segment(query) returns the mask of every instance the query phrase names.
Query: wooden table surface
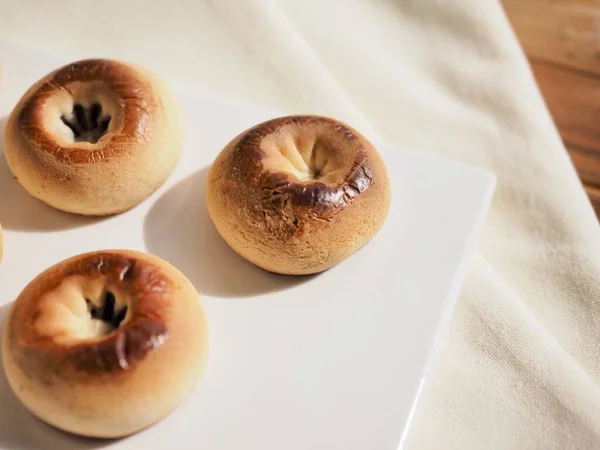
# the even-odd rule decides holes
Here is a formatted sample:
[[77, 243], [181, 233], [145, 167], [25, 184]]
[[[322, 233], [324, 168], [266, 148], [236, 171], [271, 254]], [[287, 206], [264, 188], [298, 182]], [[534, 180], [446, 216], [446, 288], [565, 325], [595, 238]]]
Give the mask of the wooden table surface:
[[534, 74], [565, 144], [596, 210], [600, 218], [600, 0], [501, 0], [511, 23], [530, 61]]

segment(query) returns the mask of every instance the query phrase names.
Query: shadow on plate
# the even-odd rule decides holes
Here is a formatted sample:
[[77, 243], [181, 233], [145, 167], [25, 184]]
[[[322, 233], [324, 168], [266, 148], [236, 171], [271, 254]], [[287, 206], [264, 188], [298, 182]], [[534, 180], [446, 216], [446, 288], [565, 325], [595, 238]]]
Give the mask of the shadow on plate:
[[[112, 440], [89, 439], [68, 434], [46, 424], [38, 419], [27, 410], [15, 396], [9, 386], [3, 370], [0, 370], [0, 448], [7, 450], [27, 450], [31, 449], [44, 450], [56, 450], [95, 449], [107, 446]], [[11, 304], [0, 306], [0, 337], [3, 330]], [[2, 358], [2, 350], [0, 345], [0, 362]]]
[[6, 162], [4, 155], [4, 133], [7, 117], [0, 119], [0, 223], [6, 230], [33, 231], [45, 231], [74, 228], [88, 225], [97, 222], [103, 218], [90, 218], [62, 212], [52, 208], [31, 196], [15, 179]]
[[201, 294], [222, 297], [248, 297], [288, 289], [312, 278], [314, 276], [283, 276], [269, 273], [246, 261], [234, 252], [218, 233], [209, 216], [205, 200], [205, 184], [209, 168], [206, 167], [178, 183], [163, 194], [152, 207], [145, 219], [144, 228], [144, 239], [148, 251], [170, 262], [185, 274]]

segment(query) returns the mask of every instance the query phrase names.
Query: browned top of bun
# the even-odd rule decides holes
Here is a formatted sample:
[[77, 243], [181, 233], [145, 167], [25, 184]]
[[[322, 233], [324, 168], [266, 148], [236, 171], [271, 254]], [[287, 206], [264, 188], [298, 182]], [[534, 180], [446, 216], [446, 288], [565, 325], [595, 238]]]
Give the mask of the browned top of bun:
[[[92, 375], [125, 373], [170, 338], [166, 318], [172, 306], [171, 292], [175, 289], [174, 282], [150, 262], [124, 256], [120, 253], [104, 252], [74, 258], [47, 270], [30, 283], [16, 301], [8, 327], [7, 336], [26, 373], [48, 378], [48, 382], [57, 378], [72, 381]], [[127, 313], [120, 326], [106, 335], [85, 339], [70, 336], [71, 331], [65, 323], [81, 305], [76, 301], [70, 303], [67, 298], [73, 291], [65, 284], [71, 280], [82, 280], [77, 286], [97, 282], [103, 290], [107, 287], [112, 291], [127, 296]], [[48, 294], [59, 289], [57, 298], [48, 298]]]
[[[88, 59], [71, 63], [51, 73], [34, 85], [23, 97], [17, 117], [17, 123], [24, 139], [32, 148], [50, 153], [59, 160], [73, 164], [98, 161], [112, 157], [127, 149], [132, 143], [148, 141], [153, 133], [153, 115], [162, 105], [151, 84], [142, 70], [132, 65], [115, 60], [99, 59]], [[110, 110], [111, 116], [107, 131], [97, 142], [70, 142], [54, 131], [60, 124], [53, 123], [72, 108], [80, 99], [90, 107], [92, 102], [104, 103], [104, 109]]]
[[[230, 169], [226, 171], [237, 186], [236, 191], [252, 205], [257, 214], [264, 215], [273, 230], [289, 235], [301, 232], [305, 221], [330, 221], [362, 195], [375, 183], [369, 155], [374, 149], [362, 136], [344, 124], [329, 118], [317, 116], [287, 116], [259, 124], [240, 136], [230, 152]], [[282, 156], [288, 161], [295, 160], [294, 169], [299, 165], [309, 169], [304, 180], [298, 176], [299, 170], [288, 170]], [[302, 160], [293, 158], [301, 156]], [[298, 155], [290, 154], [297, 151]]]

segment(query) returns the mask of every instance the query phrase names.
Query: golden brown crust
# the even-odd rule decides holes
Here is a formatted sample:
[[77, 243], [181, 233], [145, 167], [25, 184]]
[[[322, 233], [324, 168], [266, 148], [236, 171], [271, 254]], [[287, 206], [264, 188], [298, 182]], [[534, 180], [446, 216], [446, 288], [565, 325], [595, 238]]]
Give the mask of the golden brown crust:
[[[193, 388], [203, 370], [208, 350], [208, 338], [206, 320], [197, 292], [186, 278], [172, 266], [156, 257], [138, 252], [121, 250], [89, 253], [71, 258], [44, 271], [25, 288], [12, 307], [5, 328], [2, 343], [3, 365], [11, 388], [28, 409], [43, 420], [63, 430], [87, 436], [104, 437], [119, 437], [138, 431], [165, 417], [178, 406]], [[94, 303], [94, 293], [109, 292], [125, 299], [121, 304], [127, 306], [126, 313], [117, 327], [92, 336], [80, 333], [83, 324], [90, 321], [88, 295]]]
[[[275, 203], [275, 209], [287, 201], [299, 209], [304, 209], [306, 214], [316, 215], [323, 219], [327, 219], [349, 205], [355, 197], [368, 189], [373, 181], [369, 160], [363, 142], [348, 128], [342, 124], [329, 118], [309, 116], [289, 116], [269, 121], [253, 128], [236, 143], [231, 156], [231, 170], [240, 183], [249, 187], [262, 185], [263, 191], [261, 198]], [[336, 145], [344, 147], [344, 155], [349, 157], [350, 167], [342, 172], [343, 179], [334, 184], [327, 184], [317, 180], [310, 183], [301, 182], [291, 174], [280, 171], [263, 170], [262, 162], [266, 155], [261, 146], [264, 138], [287, 126], [298, 127], [309, 127], [313, 125], [331, 130], [331, 135], [324, 133], [317, 138], [324, 145]]]
[[354, 129], [331, 118], [316, 116], [287, 116], [261, 123], [237, 136], [219, 155], [211, 168], [207, 188], [207, 202], [212, 219], [222, 236], [240, 254], [261, 267], [274, 272], [292, 274], [315, 273], [331, 267], [367, 242], [380, 227], [387, 213], [390, 195], [386, 169], [374, 147]]
[[[97, 59], [89, 59], [72, 63], [59, 69], [46, 78], [24, 102], [17, 117], [17, 123], [27, 144], [40, 152], [47, 152], [59, 160], [72, 164], [90, 163], [109, 159], [139, 143], [151, 140], [155, 131], [153, 125], [153, 116], [157, 114], [165, 114], [162, 105], [153, 93], [153, 87], [145, 77], [131, 66], [113, 60]], [[119, 98], [119, 110], [123, 117], [118, 126], [111, 134], [109, 139], [100, 140], [100, 144], [90, 146], [66, 145], [46, 128], [44, 112], [60, 92], [64, 91], [73, 96], [72, 85], [85, 83], [98, 83]]]
[[[18, 299], [13, 318], [8, 327], [8, 340], [12, 342], [13, 350], [19, 357], [18, 364], [33, 376], [40, 376], [42, 381], [58, 377], [71, 381], [79, 377], [96, 376], [100, 374], [125, 374], [135, 368], [135, 364], [154, 351], [168, 338], [167, 320], [169, 309], [173, 307], [171, 296], [175, 286], [157, 267], [145, 261], [113, 253], [95, 253], [85, 258], [77, 259], [51, 269], [27, 287]], [[55, 290], [64, 280], [74, 276], [97, 278], [102, 277], [105, 284], [128, 293], [131, 299], [128, 305], [129, 320], [106, 337], [80, 342], [57, 343], [53, 337], [40, 333], [35, 324], [43, 314], [40, 303], [47, 292]]]
[[31, 195], [58, 209], [84, 215], [102, 215], [115, 214], [128, 210], [145, 199], [163, 184], [176, 166], [182, 149], [184, 134], [184, 120], [180, 104], [164, 81], [144, 68], [120, 61], [103, 59], [91, 59], [74, 62], [54, 71], [35, 83], [22, 97], [9, 116], [5, 133], [5, 154], [8, 165], [17, 179]]

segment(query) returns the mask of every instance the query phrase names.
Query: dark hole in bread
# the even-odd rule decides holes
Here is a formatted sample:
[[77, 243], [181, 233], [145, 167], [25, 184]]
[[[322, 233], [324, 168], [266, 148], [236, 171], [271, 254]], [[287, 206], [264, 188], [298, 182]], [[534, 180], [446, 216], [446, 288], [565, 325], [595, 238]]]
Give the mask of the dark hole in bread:
[[111, 329], [119, 328], [126, 315], [128, 309], [126, 305], [119, 308], [117, 308], [115, 295], [107, 290], [104, 296], [102, 306], [97, 306], [88, 299], [85, 300], [92, 319], [100, 320], [111, 325]]
[[92, 143], [96, 143], [107, 131], [112, 117], [103, 114], [102, 106], [98, 103], [94, 103], [91, 107], [87, 108], [78, 103], [73, 106], [71, 117], [61, 115], [61, 120], [66, 126], [70, 128], [73, 133], [74, 139], [77, 142], [84, 141]]

